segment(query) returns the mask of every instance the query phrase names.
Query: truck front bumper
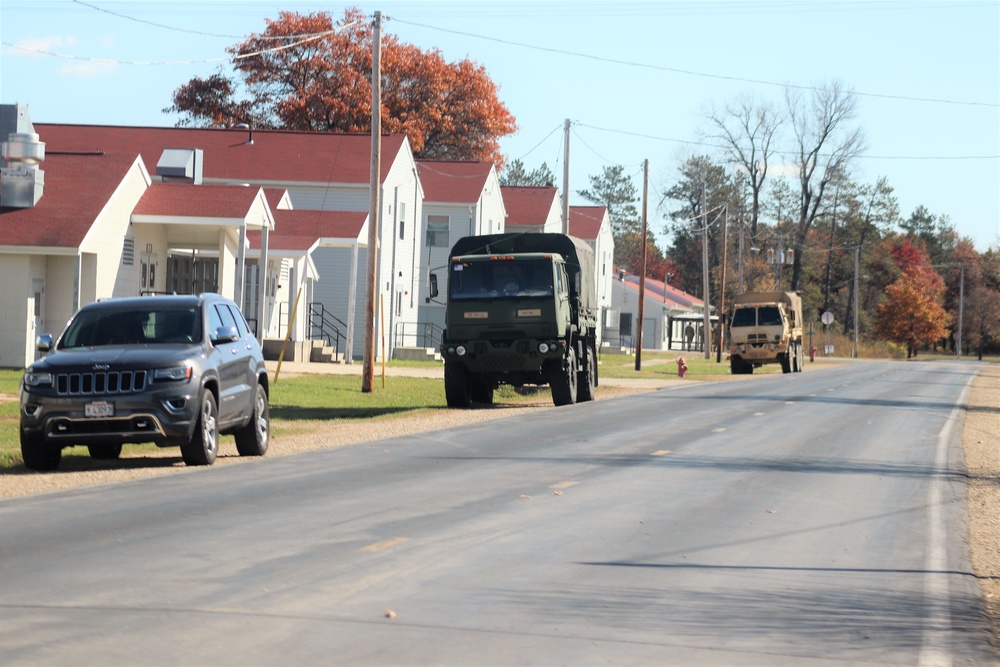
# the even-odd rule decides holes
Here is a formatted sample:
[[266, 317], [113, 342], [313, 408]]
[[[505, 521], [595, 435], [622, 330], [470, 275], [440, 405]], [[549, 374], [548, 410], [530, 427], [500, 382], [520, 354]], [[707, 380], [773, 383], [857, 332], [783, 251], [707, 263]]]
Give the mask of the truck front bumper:
[[514, 339], [510, 340], [476, 340], [457, 342], [446, 342], [441, 345], [441, 352], [446, 361], [459, 362], [475, 373], [494, 373], [499, 374], [519, 372], [538, 372], [546, 362], [563, 359], [566, 354], [566, 342], [559, 339], [542, 340], [532, 339]]

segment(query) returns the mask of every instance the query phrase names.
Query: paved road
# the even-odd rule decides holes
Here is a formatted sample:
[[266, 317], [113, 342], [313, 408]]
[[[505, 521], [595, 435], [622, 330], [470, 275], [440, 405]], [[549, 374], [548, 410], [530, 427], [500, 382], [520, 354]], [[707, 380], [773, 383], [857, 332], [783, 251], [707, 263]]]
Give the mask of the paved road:
[[0, 501], [0, 644], [4, 665], [265, 664], [425, 665], [596, 664], [840, 665], [847, 663], [918, 665], [985, 664], [994, 660], [979, 594], [964, 551], [964, 490], [961, 465], [961, 399], [976, 368], [959, 362], [850, 364], [817, 372], [673, 388], [383, 442], [316, 452], [117, 485]]

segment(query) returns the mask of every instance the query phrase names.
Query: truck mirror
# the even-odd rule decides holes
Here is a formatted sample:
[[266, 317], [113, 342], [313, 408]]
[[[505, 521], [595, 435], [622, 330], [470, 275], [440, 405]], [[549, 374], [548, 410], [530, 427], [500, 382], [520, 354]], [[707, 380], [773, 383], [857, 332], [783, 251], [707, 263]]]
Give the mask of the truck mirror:
[[429, 292], [430, 298], [436, 298], [439, 294], [437, 277], [435, 273], [429, 273]]

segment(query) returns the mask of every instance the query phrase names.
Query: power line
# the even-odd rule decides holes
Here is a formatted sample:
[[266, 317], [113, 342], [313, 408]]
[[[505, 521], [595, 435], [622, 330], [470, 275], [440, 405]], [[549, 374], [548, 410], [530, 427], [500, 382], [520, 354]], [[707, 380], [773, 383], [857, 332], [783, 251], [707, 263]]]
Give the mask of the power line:
[[[611, 58], [585, 53], [535, 45], [477, 34], [408, 21], [395, 18], [398, 23], [499, 43], [512, 46], [613, 64], [701, 77], [771, 86], [787, 89], [795, 89], [809, 91], [823, 91], [820, 87], [775, 82], [771, 81], [708, 73]], [[969, 106], [1000, 107], [1000, 104], [984, 102], [963, 101], [934, 98], [859, 92], [855, 91], [855, 95], [862, 97]]]
[[[657, 136], [644, 133], [601, 127], [578, 123], [579, 127], [658, 141], [677, 143], [723, 150], [728, 147], [716, 144]], [[1000, 155], [954, 156], [884, 156], [858, 155], [857, 159], [906, 160], [993, 160], [1000, 159]], [[775, 150], [774, 155], [798, 155], [793, 151], [779, 151]]]

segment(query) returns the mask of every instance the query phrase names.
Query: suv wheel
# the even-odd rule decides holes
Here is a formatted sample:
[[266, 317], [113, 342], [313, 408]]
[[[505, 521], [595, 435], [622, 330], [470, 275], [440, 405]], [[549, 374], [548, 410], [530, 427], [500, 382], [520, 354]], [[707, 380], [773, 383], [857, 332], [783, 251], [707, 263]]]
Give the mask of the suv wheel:
[[262, 456], [266, 453], [269, 443], [269, 407], [267, 394], [263, 386], [257, 384], [254, 405], [250, 422], [246, 426], [235, 432], [236, 447], [240, 456]]
[[122, 449], [122, 444], [101, 444], [99, 445], [89, 445], [88, 450], [92, 459], [107, 460], [119, 459]]
[[212, 392], [206, 388], [201, 399], [198, 421], [190, 442], [181, 446], [181, 451], [184, 462], [189, 466], [204, 465], [211, 465], [216, 460], [218, 449], [218, 442], [219, 438], [216, 401]]
[[31, 437], [20, 431], [20, 440], [22, 456], [25, 467], [30, 470], [42, 472], [54, 471], [58, 468], [61, 460], [61, 447], [47, 447], [42, 437]]

